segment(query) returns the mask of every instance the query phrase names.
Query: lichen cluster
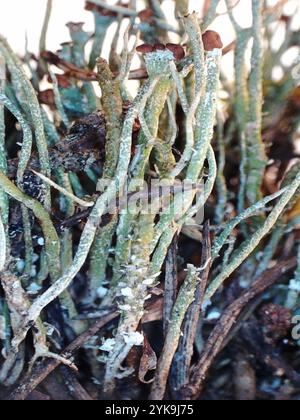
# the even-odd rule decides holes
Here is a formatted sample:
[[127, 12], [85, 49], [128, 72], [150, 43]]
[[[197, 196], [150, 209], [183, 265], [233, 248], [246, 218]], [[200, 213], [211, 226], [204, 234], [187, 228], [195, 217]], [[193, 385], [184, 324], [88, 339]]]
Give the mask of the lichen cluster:
[[[299, 125], [299, 81], [289, 71], [276, 83], [272, 78], [272, 69], [280, 65], [283, 54], [300, 39], [291, 26], [292, 17], [283, 15], [284, 1], [270, 8], [264, 0], [252, 0], [252, 27], [242, 28], [232, 1], [226, 0], [228, 20], [235, 30], [236, 41], [224, 48], [220, 34], [209, 28], [218, 15], [219, 0], [206, 1], [203, 13], [190, 11], [189, 1], [175, 1], [172, 9], [177, 23], [173, 26], [165, 14], [162, 1], [119, 3], [113, 6], [98, 0], [86, 1], [86, 9], [94, 15], [95, 29], [93, 34], [86, 32], [82, 23], [68, 23], [71, 42], [65, 42], [57, 53], [47, 51], [47, 29], [51, 21], [52, 0], [48, 0], [37, 58], [27, 51], [22, 59], [13, 52], [7, 40], [0, 35], [0, 157], [0, 385], [6, 387], [17, 386], [22, 379], [21, 395], [47, 358], [72, 368], [77, 365], [85, 383], [93, 384], [101, 396], [139, 397], [188, 399], [199, 398], [212, 363], [228, 340], [242, 308], [259, 295], [262, 300], [267, 299], [264, 291], [274, 284], [262, 284], [272, 268], [281, 249], [288, 265], [282, 267], [281, 287], [269, 293], [276, 303], [296, 315], [299, 308], [300, 276], [300, 245], [296, 246], [299, 209], [300, 172], [298, 163], [292, 167], [293, 147]], [[82, 361], [62, 350], [77, 337], [84, 337], [85, 363], [89, 364], [89, 377], [80, 370]], [[276, 34], [274, 23], [280, 20], [285, 27], [286, 39], [276, 53], [269, 47]], [[112, 315], [101, 334], [85, 335], [93, 319]], [[234, 53], [234, 81], [227, 77], [221, 57]], [[152, 386], [141, 372], [149, 355], [158, 362], [148, 370], [155, 370]], [[276, 148], [285, 142], [292, 154], [286, 158], [276, 157]], [[177, 243], [188, 237], [187, 254], [177, 252]], [[216, 321], [216, 327], [208, 338], [206, 321]], [[156, 339], [152, 325], [155, 321], [163, 338]], [[114, 24], [115, 31], [111, 44], [106, 35]], [[156, 342], [157, 356], [148, 341]], [[109, 50], [109, 60], [101, 58]], [[147, 391], [139, 385], [147, 383]], [[154, 180], [159, 186], [151, 189]], [[46, 80], [50, 87], [44, 90]]]

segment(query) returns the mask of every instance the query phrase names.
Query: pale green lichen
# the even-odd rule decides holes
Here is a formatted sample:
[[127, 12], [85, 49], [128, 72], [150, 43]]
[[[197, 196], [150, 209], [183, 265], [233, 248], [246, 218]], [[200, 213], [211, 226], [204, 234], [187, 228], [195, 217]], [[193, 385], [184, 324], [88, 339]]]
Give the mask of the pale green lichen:
[[[93, 375], [104, 378], [104, 389], [113, 392], [117, 379], [130, 375], [133, 369], [124, 369], [124, 363], [134, 346], [146, 345], [139, 326], [146, 312], [149, 301], [164, 271], [164, 262], [175, 236], [182, 232], [201, 242], [201, 217], [210, 217], [217, 224], [211, 226], [214, 236], [211, 262], [215, 263], [205, 298], [205, 307], [234, 272], [244, 287], [249, 286], [250, 278], [262, 275], [270, 266], [282, 240], [295, 226], [300, 183], [299, 167], [292, 168], [279, 191], [267, 185], [274, 194], [263, 196], [263, 185], [267, 160], [263, 139], [263, 104], [264, 26], [274, 18], [275, 13], [263, 15], [263, 0], [252, 0], [253, 24], [248, 28], [241, 28], [231, 1], [227, 1], [228, 13], [236, 34], [233, 85], [222, 73], [220, 77], [222, 49], [205, 51], [202, 36], [216, 16], [219, 0], [205, 2], [208, 8], [202, 21], [197, 13], [188, 14], [190, 4], [186, 0], [175, 2], [175, 13], [179, 19], [174, 26], [168, 22], [160, 1], [147, 1], [154, 15], [144, 22], [134, 0], [126, 7], [93, 0], [95, 29], [94, 34], [87, 33], [81, 23], [68, 23], [72, 43], [63, 44], [54, 62], [67, 73], [58, 75], [44, 57], [35, 68], [27, 47], [25, 61], [33, 77], [31, 83], [21, 62], [4, 38], [0, 37], [0, 74], [0, 278], [4, 294], [0, 298], [1, 338], [6, 359], [0, 371], [0, 381], [9, 386], [19, 378], [28, 357], [26, 336], [33, 325], [34, 362], [38, 357], [54, 357], [65, 363], [71, 363], [48, 351], [46, 331], [42, 322], [47, 306], [59, 297], [57, 305], [62, 315], [62, 333], [69, 339], [87, 329], [87, 322], [81, 320], [81, 308], [101, 311], [115, 304], [121, 314], [118, 326], [102, 345], [88, 347]], [[151, 399], [162, 399], [165, 394], [171, 363], [181, 335], [181, 328], [193, 299], [202, 271], [188, 265], [188, 272], [175, 303], [152, 387]], [[68, 172], [61, 166], [55, 166], [51, 174], [53, 150], [58, 151], [62, 143], [74, 159], [93, 148], [102, 156], [79, 173]], [[180, 41], [188, 55], [178, 61], [171, 50], [160, 45], [141, 56], [141, 68], [132, 72], [131, 67], [139, 38], [152, 44], [171, 41], [171, 32], [181, 36]], [[98, 109], [104, 118], [105, 140], [94, 135], [85, 140], [72, 131], [72, 122], [78, 118], [83, 120]], [[17, 245], [9, 238], [10, 219], [21, 207], [21, 250], [16, 258], [9, 248]], [[299, 267], [286, 293], [280, 291], [279, 300], [294, 311], [299, 301]], [[39, 77], [49, 75], [54, 102], [49, 110], [39, 104], [36, 92], [41, 90]], [[117, 22], [108, 62], [99, 57], [112, 22]], [[40, 41], [40, 53], [46, 49], [46, 38], [53, 1], [48, 0]], [[5, 111], [19, 122], [12, 138], [6, 134]], [[39, 188], [38, 178], [42, 178], [47, 199], [30, 197], [31, 189]], [[135, 98], [128, 79], [133, 77], [142, 80]], [[99, 351], [105, 352], [105, 373], [99, 366]], [[252, 41], [251, 70], [247, 64], [247, 49]], [[226, 168], [230, 165], [241, 168], [234, 178]], [[96, 97], [93, 84], [97, 79], [101, 89], [101, 98]], [[36, 176], [25, 194], [24, 178]], [[123, 17], [128, 17], [130, 22], [123, 35]], [[86, 45], [92, 37], [92, 49], [88, 58]], [[162, 183], [158, 187], [148, 190], [154, 180]], [[287, 120], [293, 132], [297, 122]], [[87, 127], [84, 122], [80, 129], [84, 134]], [[208, 315], [213, 313], [222, 314], [219, 307]], [[221, 89], [222, 111], [219, 106]], [[51, 285], [46, 288], [49, 274]], [[234, 86], [235, 95], [229, 96]], [[15, 284], [15, 295], [10, 289]]]

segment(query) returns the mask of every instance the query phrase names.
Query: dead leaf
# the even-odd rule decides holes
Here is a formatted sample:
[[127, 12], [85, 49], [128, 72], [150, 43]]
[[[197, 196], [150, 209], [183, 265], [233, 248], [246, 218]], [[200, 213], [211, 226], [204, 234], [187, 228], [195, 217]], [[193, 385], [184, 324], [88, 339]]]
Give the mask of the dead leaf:
[[142, 319], [142, 324], [147, 323], [155, 321], [159, 321], [162, 319], [163, 307], [163, 299], [161, 298], [156, 300], [148, 306], [146, 311]]
[[156, 369], [157, 365], [157, 357], [150, 344], [146, 336], [144, 336], [144, 339], [143, 354], [141, 358], [139, 370], [139, 380], [143, 383], [147, 384], [152, 383], [154, 378], [148, 381], [144, 380], [148, 372]]

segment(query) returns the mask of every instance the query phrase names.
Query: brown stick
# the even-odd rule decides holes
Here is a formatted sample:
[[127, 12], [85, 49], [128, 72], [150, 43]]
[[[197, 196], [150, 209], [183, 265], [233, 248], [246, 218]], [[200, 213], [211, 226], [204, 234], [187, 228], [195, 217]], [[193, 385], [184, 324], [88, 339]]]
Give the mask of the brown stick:
[[244, 293], [227, 308], [216, 326], [212, 332], [207, 342], [202, 355], [199, 361], [193, 368], [189, 385], [183, 389], [184, 399], [189, 400], [198, 399], [202, 392], [205, 379], [206, 380], [208, 372], [215, 358], [224, 347], [224, 343], [231, 329], [235, 324], [239, 316], [247, 304], [259, 295], [276, 283], [284, 273], [296, 267], [297, 261], [295, 257], [279, 263], [273, 268], [266, 271], [258, 278], [249, 290]]
[[[47, 378], [46, 377], [42, 384], [42, 389], [46, 394], [50, 396], [50, 400], [55, 401], [73, 401], [74, 399], [72, 395], [70, 394], [68, 389], [65, 383], [62, 382], [60, 377], [59, 376], [57, 371], [53, 371]], [[31, 393], [29, 397], [31, 397]]]
[[93, 399], [88, 393], [78, 380], [74, 372], [73, 372], [65, 366], [60, 366], [59, 370], [60, 370], [62, 377], [63, 377], [69, 392], [76, 401], [92, 401]]
[[[61, 363], [61, 361], [55, 359], [51, 359], [38, 365], [30, 376], [25, 378], [22, 382], [11, 394], [8, 398], [8, 400], [25, 400], [46, 377], [58, 367]], [[105, 316], [77, 338], [63, 351], [62, 356], [65, 358], [71, 358], [74, 354], [80, 348], [95, 335], [106, 325], [113, 320], [117, 319], [119, 315], [117, 311], [115, 311], [110, 313]]]
[[236, 40], [233, 41], [225, 47], [223, 48], [222, 53], [223, 56], [234, 50], [236, 47]]

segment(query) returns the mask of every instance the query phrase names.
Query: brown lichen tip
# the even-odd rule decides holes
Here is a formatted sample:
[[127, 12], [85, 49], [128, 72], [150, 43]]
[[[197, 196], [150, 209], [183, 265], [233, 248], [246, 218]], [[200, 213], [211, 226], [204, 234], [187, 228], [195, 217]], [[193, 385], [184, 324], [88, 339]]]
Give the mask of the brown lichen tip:
[[148, 8], [143, 10], [138, 13], [138, 17], [140, 18], [141, 22], [145, 23], [149, 23], [150, 25], [154, 23], [154, 18], [153, 20], [154, 14], [154, 12], [150, 9]]
[[85, 8], [85, 10], [99, 13], [100, 15], [105, 16], [117, 17], [117, 13], [113, 11], [106, 9], [89, 1], [86, 1]]
[[85, 23], [83, 22], [69, 22], [65, 25], [73, 32], [79, 32], [83, 31], [83, 27]]
[[160, 43], [157, 43], [155, 44], [154, 45], [154, 50], [158, 51], [161, 50], [159, 51], [163, 51], [167, 48], [166, 47], [164, 44]]
[[207, 51], [211, 51], [214, 49], [222, 49], [223, 45], [223, 43], [220, 36], [217, 32], [212, 30], [207, 30], [202, 36], [203, 43], [204, 45], [204, 49]]
[[139, 46], [136, 49], [137, 52], [143, 54], [145, 54], [150, 53], [155, 51], [154, 46], [153, 46], [149, 44], [143, 44]]
[[166, 43], [166, 48], [173, 53], [174, 57], [176, 61], [182, 60], [185, 56], [185, 51], [183, 47], [182, 46], [178, 44], [168, 43], [167, 45]]
[[157, 51], [165, 51], [166, 49], [172, 52], [175, 60], [178, 61], [184, 58], [185, 56], [185, 51], [183, 47], [181, 45], [169, 43], [165, 45], [161, 43], [157, 43], [153, 45], [149, 44], [143, 44], [137, 47], [136, 51], [142, 54], [146, 54], [151, 53]]
[[38, 94], [38, 99], [40, 103], [40, 104], [44, 104], [50, 106], [51, 109], [55, 108], [55, 102], [54, 91], [51, 89], [46, 89], [48, 90], [40, 91]]
[[60, 62], [60, 58], [55, 54], [50, 51], [42, 51], [40, 55], [42, 59], [46, 60], [47, 62], [51, 64], [56, 65], [58, 66]]

